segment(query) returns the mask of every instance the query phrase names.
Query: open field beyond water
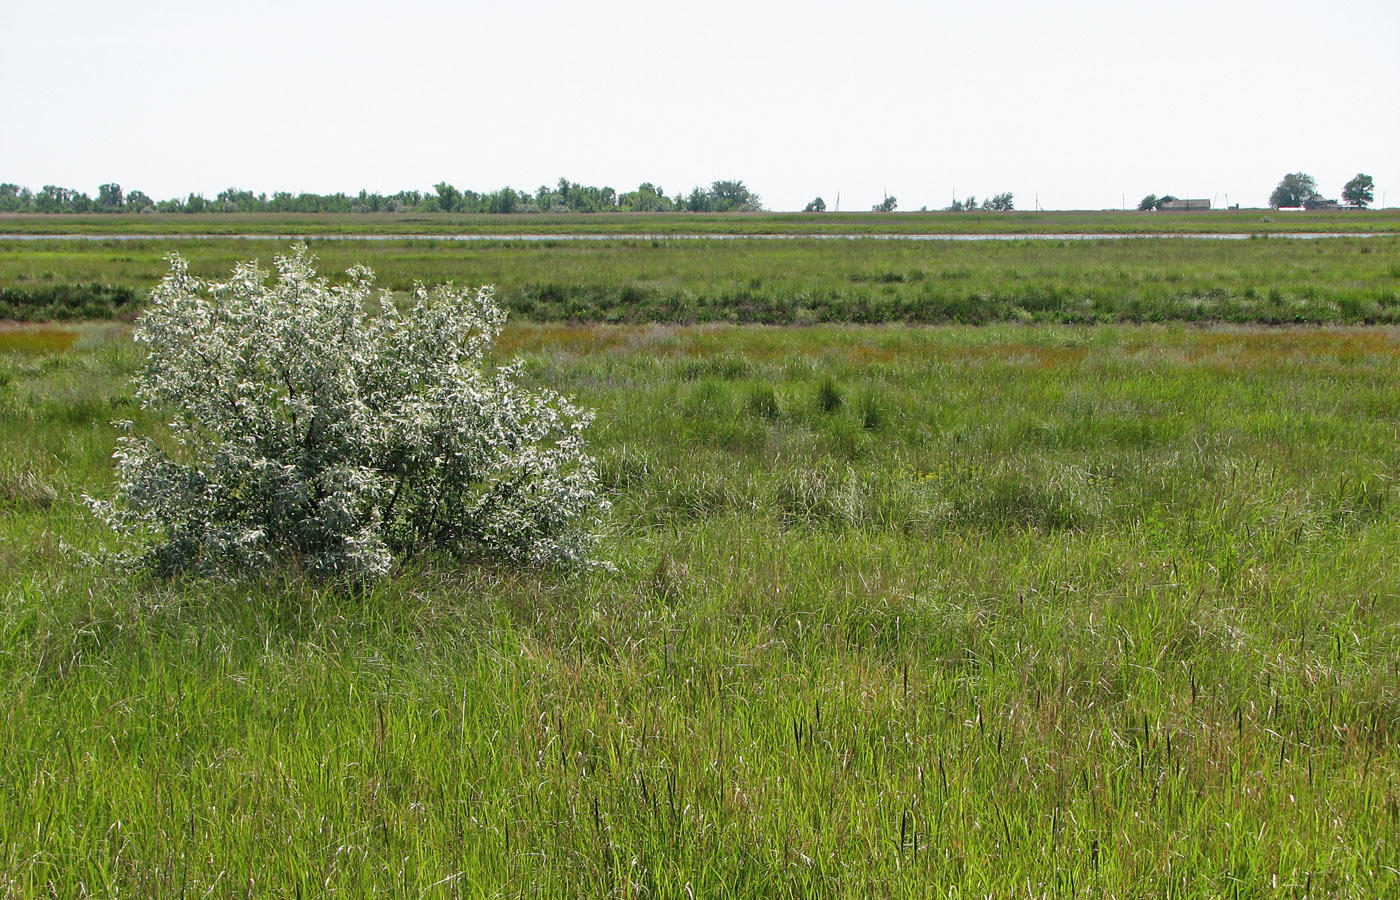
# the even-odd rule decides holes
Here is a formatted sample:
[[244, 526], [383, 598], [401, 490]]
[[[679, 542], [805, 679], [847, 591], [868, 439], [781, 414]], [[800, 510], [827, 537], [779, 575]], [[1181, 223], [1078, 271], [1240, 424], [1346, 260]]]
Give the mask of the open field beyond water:
[[[1218, 240], [1042, 241], [947, 243], [885, 241], [615, 240], [580, 242], [312, 241], [323, 271], [336, 272], [361, 262], [375, 269], [383, 286], [400, 292], [419, 282], [493, 283], [517, 320], [614, 322], [735, 323], [896, 322], [924, 323], [1220, 321], [1242, 323], [1388, 323], [1400, 320], [1400, 236], [1372, 238]], [[287, 252], [287, 242], [172, 238], [123, 241], [0, 241], [0, 319], [132, 318], [148, 290], [167, 270], [165, 255], [175, 250], [187, 256], [195, 273], [224, 278], [237, 260], [257, 257], [269, 268], [274, 255]]]
[[1079, 211], [835, 213], [812, 214], [767, 212], [706, 214], [682, 213], [493, 214], [391, 213], [323, 214], [278, 213], [162, 214], [0, 214], [0, 233], [59, 234], [103, 233], [214, 234], [485, 234], [526, 233], [623, 234], [771, 234], [1156, 233], [1400, 232], [1400, 208], [1371, 210], [1346, 209], [1288, 213], [1270, 209], [1213, 210], [1205, 212]]
[[[598, 410], [592, 438], [615, 503], [603, 549], [619, 571], [574, 577], [422, 560], [364, 596], [339, 595], [288, 572], [238, 584], [153, 580], [85, 562], [107, 539], [78, 496], [110, 492], [114, 417], [154, 429], [162, 414], [133, 406], [128, 379], [140, 361], [121, 324], [0, 330], [0, 889], [0, 896], [789, 897], [1379, 897], [1400, 895], [1400, 390], [1400, 334], [1389, 328], [1258, 330], [1156, 326], [947, 328], [513, 325], [502, 350], [527, 356], [529, 377]], [[1312, 266], [1395, 283], [1377, 257], [1265, 242], [1247, 252], [1288, 253], [1281, 290], [1322, 281]], [[499, 246], [461, 267], [464, 280], [501, 280], [506, 293], [546, 277], [529, 250]], [[969, 279], [992, 277], [963, 258], [900, 256], [834, 262], [821, 276], [969, 268]], [[652, 253], [736, 268], [723, 251], [584, 248], [645, 269]], [[417, 248], [385, 248], [391, 282], [422, 271]], [[154, 277], [161, 269], [143, 256], [114, 264], [129, 277]], [[1053, 269], [1075, 250], [1050, 248], [1036, 264]], [[40, 267], [83, 266], [81, 255]]]

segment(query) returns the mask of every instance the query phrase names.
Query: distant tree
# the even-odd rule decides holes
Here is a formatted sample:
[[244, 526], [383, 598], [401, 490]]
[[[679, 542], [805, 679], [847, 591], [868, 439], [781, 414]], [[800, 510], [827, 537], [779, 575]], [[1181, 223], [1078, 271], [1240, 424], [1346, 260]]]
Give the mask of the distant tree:
[[555, 211], [566, 212], [571, 211], [570, 202], [570, 191], [571, 183], [565, 178], [560, 177], [555, 188], [542, 200], [537, 194], [537, 203], [541, 204], [543, 208], [548, 208]]
[[723, 180], [713, 182], [709, 191], [713, 210], [719, 212], [737, 212], [756, 211], [761, 209], [760, 198], [746, 187], [742, 181], [731, 181]]
[[1148, 194], [1140, 201], [1137, 207], [1138, 211], [1146, 211], [1155, 210], [1157, 206], [1158, 200], [1156, 194]]
[[554, 192], [542, 196], [537, 194], [535, 203], [542, 209], [561, 212], [591, 212], [610, 211], [616, 209], [618, 205], [617, 193], [613, 188], [605, 186], [601, 188], [574, 183], [561, 177]]
[[1315, 178], [1300, 172], [1285, 175], [1270, 195], [1269, 204], [1272, 208], [1293, 207], [1301, 207], [1305, 201], [1318, 194]]
[[29, 189], [10, 183], [0, 184], [0, 211], [11, 212], [28, 211], [33, 201], [33, 196]]
[[358, 213], [378, 212], [386, 208], [386, 199], [377, 192], [369, 192], [362, 189], [352, 205], [351, 211]]
[[409, 209], [417, 209], [423, 202], [423, 193], [415, 190], [413, 191], [401, 191], [391, 196], [385, 204], [391, 203], [395, 205], [395, 211]]
[[88, 196], [75, 190], [53, 185], [44, 185], [34, 199], [34, 204], [36, 211], [46, 213], [79, 212], [87, 212], [91, 206], [91, 201]]
[[460, 198], [452, 211], [470, 213], [484, 212], [489, 203], [487, 196], [470, 189], [460, 191]]
[[208, 200], [201, 194], [196, 194], [191, 192], [184, 201], [183, 211], [189, 213], [200, 213], [208, 211]]
[[155, 204], [153, 200], [143, 192], [139, 190], [135, 190], [128, 193], [125, 198], [125, 206], [128, 211], [140, 212], [148, 208], [154, 208]]
[[437, 195], [439, 211], [452, 212], [457, 209], [462, 199], [461, 193], [454, 187], [444, 181], [439, 183], [434, 186]]
[[115, 182], [99, 185], [97, 203], [100, 211], [120, 211], [123, 205], [123, 192], [121, 186]]
[[977, 201], [974, 195], [969, 195], [965, 200], [961, 201], [954, 199], [946, 210], [956, 212], [977, 210]]
[[819, 195], [804, 207], [804, 212], [811, 213], [822, 213], [826, 211], [826, 203]]
[[1363, 208], [1374, 201], [1374, 182], [1371, 176], [1364, 174], [1359, 174], [1347, 182], [1342, 191], [1342, 197], [1345, 202], [1350, 205]]
[[712, 195], [696, 185], [685, 200], [685, 209], [690, 212], [709, 212], [714, 211]]
[[1014, 211], [1014, 195], [1010, 192], [1004, 192], [993, 196], [982, 203], [982, 210], [1003, 212], [1008, 211]]
[[872, 206], [872, 211], [886, 213], [893, 212], [897, 206], [897, 198], [891, 195], [885, 195], [884, 199], [879, 203]]
[[250, 191], [229, 187], [220, 192], [216, 197], [214, 204], [215, 208], [230, 212], [243, 212], [247, 213], [265, 211], [267, 204], [266, 195], [255, 195]]
[[640, 185], [636, 191], [624, 193], [618, 199], [620, 208], [628, 211], [645, 212], [654, 212], [669, 211], [672, 207], [672, 201], [665, 194], [664, 190], [647, 181]]
[[67, 201], [68, 189], [53, 185], [43, 185], [36, 195], [34, 205], [37, 212], [44, 213], [55, 213], [62, 212]]
[[517, 192], [508, 186], [482, 197], [482, 201], [485, 206], [485, 211], [493, 213], [510, 213], [518, 211], [520, 207], [531, 201], [529, 195], [522, 192]]

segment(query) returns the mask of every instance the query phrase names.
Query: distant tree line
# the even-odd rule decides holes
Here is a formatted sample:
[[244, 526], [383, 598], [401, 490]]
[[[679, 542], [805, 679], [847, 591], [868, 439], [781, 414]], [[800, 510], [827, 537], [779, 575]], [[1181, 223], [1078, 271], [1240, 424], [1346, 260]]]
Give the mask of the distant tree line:
[[955, 212], [962, 211], [988, 211], [1003, 212], [1014, 211], [1014, 195], [1010, 192], [1003, 192], [982, 200], [980, 207], [975, 196], [970, 195], [962, 201], [954, 199], [946, 210]]
[[[1014, 211], [1014, 195], [1010, 192], [1003, 192], [982, 201], [980, 207], [975, 197], [970, 196], [962, 201], [954, 200], [946, 210], [955, 212], [980, 210], [1001, 212]], [[871, 206], [872, 212], [894, 213], [898, 205], [897, 197], [884, 193], [882, 201]], [[803, 208], [806, 213], [825, 212], [826, 204], [822, 197], [818, 196]], [[921, 212], [928, 211], [921, 208]]]
[[[1319, 193], [1316, 180], [1305, 172], [1287, 173], [1269, 195], [1269, 205], [1273, 208], [1334, 208], [1338, 205], [1336, 201], [1325, 198]], [[1364, 208], [1374, 202], [1374, 180], [1370, 175], [1359, 173], [1342, 187], [1341, 197], [1344, 204], [1356, 208]], [[1178, 198], [1170, 194], [1159, 196], [1149, 193], [1139, 203], [1137, 209], [1141, 211], [1157, 210]]]
[[[1308, 208], [1336, 206], [1336, 201], [1324, 198], [1318, 191], [1316, 180], [1305, 172], [1287, 173], [1272, 192], [1269, 201], [1271, 207], [1278, 208], [1303, 207]], [[1344, 185], [1342, 191], [1343, 202], [1349, 206], [1364, 208], [1374, 201], [1374, 180], [1370, 175], [1359, 173]]]
[[715, 181], [707, 188], [696, 186], [689, 192], [668, 196], [661, 188], [646, 181], [634, 191], [619, 193], [612, 188], [583, 185], [561, 178], [554, 187], [541, 186], [533, 192], [506, 187], [487, 193], [459, 189], [444, 181], [427, 191], [406, 190], [388, 195], [360, 190], [359, 195], [276, 192], [270, 195], [230, 187], [210, 199], [201, 194], [156, 201], [140, 190], [125, 192], [116, 182], [101, 185], [95, 198], [73, 189], [46, 184], [37, 192], [13, 183], [0, 183], [0, 212], [65, 213], [249, 213], [272, 212], [311, 213], [432, 212], [479, 213], [606, 212], [744, 212], [761, 210], [761, 199], [740, 181]]

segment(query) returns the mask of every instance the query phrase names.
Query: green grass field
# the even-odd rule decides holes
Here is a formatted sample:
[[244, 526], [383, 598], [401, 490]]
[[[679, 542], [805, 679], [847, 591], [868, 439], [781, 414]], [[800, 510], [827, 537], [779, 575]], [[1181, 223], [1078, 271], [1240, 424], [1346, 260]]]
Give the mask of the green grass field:
[[0, 233], [63, 234], [91, 233], [178, 234], [493, 234], [532, 233], [631, 234], [743, 234], [1158, 233], [1400, 232], [1400, 209], [1392, 209], [1297, 212], [1251, 209], [1182, 213], [1146, 213], [1135, 211], [960, 212], [834, 213], [735, 213], [489, 214], [385, 213], [363, 214], [202, 214], [116, 215], [0, 214]]
[[514, 325], [500, 349], [525, 355], [528, 375], [598, 410], [592, 439], [614, 500], [604, 552], [619, 572], [574, 577], [423, 560], [364, 596], [337, 594], [286, 571], [244, 582], [156, 581], [87, 561], [109, 541], [79, 497], [110, 492], [114, 417], [155, 429], [162, 414], [133, 408], [128, 378], [140, 361], [121, 324], [0, 330], [0, 896], [789, 897], [1371, 898], [1400, 895], [1400, 519], [1397, 515], [1400, 337], [1389, 328], [1243, 329], [1156, 326], [948, 328]]
[[[915, 323], [1224, 321], [1242, 323], [1388, 323], [1400, 320], [1400, 236], [1378, 238], [1210, 240], [1027, 241], [964, 243], [875, 240], [486, 242], [416, 241], [312, 241], [323, 271], [341, 271], [358, 262], [372, 266], [388, 289], [406, 290], [415, 282], [493, 283], [517, 319], [611, 322], [908, 322]], [[142, 293], [166, 272], [165, 254], [178, 249], [202, 276], [223, 277], [237, 260], [257, 256], [266, 264], [289, 247], [285, 241], [167, 238], [147, 241], [0, 241], [0, 319], [100, 318], [135, 315]]]

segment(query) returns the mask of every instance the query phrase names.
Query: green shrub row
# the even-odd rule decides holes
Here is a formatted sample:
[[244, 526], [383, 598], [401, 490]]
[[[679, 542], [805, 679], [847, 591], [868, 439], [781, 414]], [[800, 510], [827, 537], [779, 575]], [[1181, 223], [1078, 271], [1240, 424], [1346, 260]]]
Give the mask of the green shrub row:
[[68, 284], [59, 283], [33, 286], [0, 288], [0, 319], [27, 322], [66, 320], [130, 319], [135, 317], [149, 292], [130, 287], [91, 283]]
[[810, 293], [732, 287], [708, 293], [624, 285], [544, 283], [527, 285], [504, 296], [507, 307], [518, 317], [535, 321], [570, 321], [596, 323], [670, 323], [793, 324], [838, 323], [978, 324], [1009, 322], [1077, 324], [1166, 322], [1170, 321], [1281, 324], [1387, 324], [1400, 321], [1400, 293], [1381, 289], [1366, 297], [1349, 294], [1327, 297], [1310, 290], [1299, 294], [1218, 289], [1130, 296], [1087, 296], [1049, 284], [1008, 292], [946, 292], [931, 288], [916, 294], [885, 293], [864, 287], [836, 288]]

